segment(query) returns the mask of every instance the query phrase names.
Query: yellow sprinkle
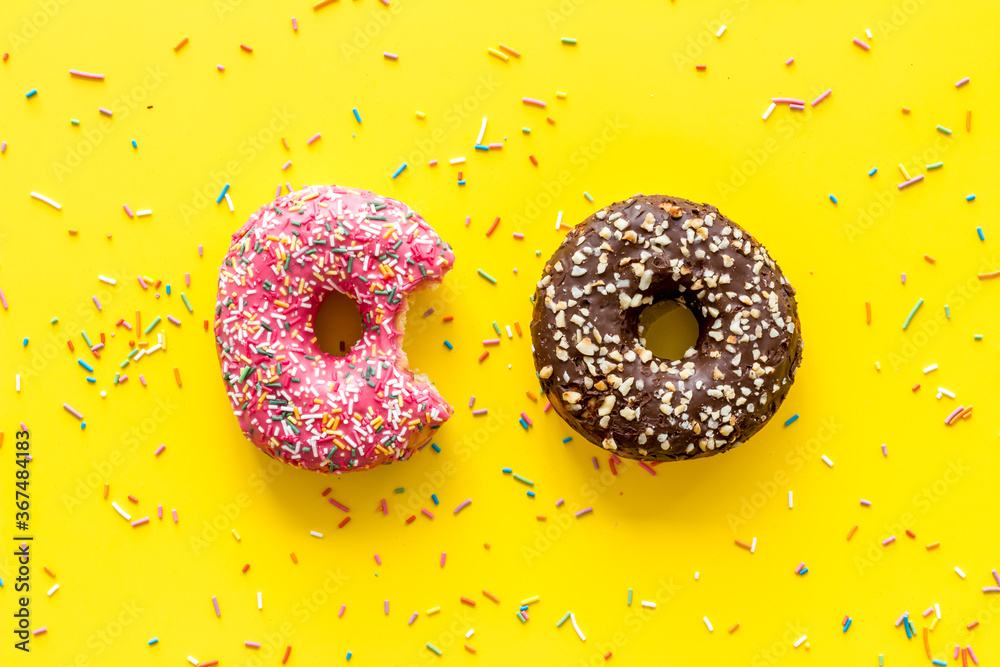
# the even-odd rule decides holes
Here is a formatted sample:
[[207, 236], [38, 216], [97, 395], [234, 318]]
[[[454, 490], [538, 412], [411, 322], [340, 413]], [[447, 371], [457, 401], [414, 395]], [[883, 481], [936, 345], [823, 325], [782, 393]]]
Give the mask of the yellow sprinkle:
[[505, 62], [509, 61], [509, 57], [505, 54], [491, 47], [487, 49], [489, 54]]
[[425, 118], [426, 114], [424, 112], [417, 110], [415, 113], [416, 117], [421, 119]]
[[430, 609], [428, 609], [426, 613], [429, 615], [432, 615], [440, 611], [440, 606], [437, 606]]
[[563, 99], [567, 98], [567, 93], [562, 91], [556, 91], [556, 97]]
[[898, 167], [905, 180], [909, 180], [911, 179], [910, 175], [902, 163], [901, 162], [898, 166]]

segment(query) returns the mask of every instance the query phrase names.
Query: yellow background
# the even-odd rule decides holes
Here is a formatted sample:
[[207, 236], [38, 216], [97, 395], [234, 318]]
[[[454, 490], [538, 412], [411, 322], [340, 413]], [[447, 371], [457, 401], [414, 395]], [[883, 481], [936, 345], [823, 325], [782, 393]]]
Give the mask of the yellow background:
[[[1000, 282], [978, 281], [976, 273], [999, 269], [996, 185], [998, 4], [911, 0], [822, 4], [750, 2], [440, 2], [344, 0], [314, 12], [308, 3], [142, 3], [45, 0], [3, 3], [0, 78], [0, 193], [0, 283], [11, 305], [0, 314], [1, 498], [0, 663], [7, 665], [182, 665], [188, 655], [229, 665], [278, 664], [285, 645], [294, 646], [289, 665], [368, 664], [601, 664], [608, 649], [615, 664], [878, 664], [924, 664], [923, 647], [892, 624], [907, 609], [920, 633], [924, 608], [939, 602], [943, 616], [930, 636], [937, 657], [970, 643], [984, 665], [1000, 660], [1000, 596], [983, 596], [1000, 546], [995, 517], [997, 319]], [[766, 244], [798, 290], [806, 354], [797, 382], [773, 423], [747, 445], [722, 457], [657, 468], [655, 478], [631, 463], [611, 479], [605, 454], [583, 441], [524, 394], [536, 389], [528, 337], [505, 338], [480, 365], [481, 340], [495, 336], [490, 323], [528, 325], [534, 281], [563, 233], [553, 230], [558, 210], [573, 225], [598, 207], [641, 190], [713, 202]], [[277, 466], [245, 442], [228, 405], [206, 319], [212, 316], [218, 267], [232, 232], [284, 182], [352, 184], [407, 201], [453, 245], [459, 260], [442, 288], [416, 299], [406, 349], [457, 409], [436, 439], [443, 453], [426, 450], [406, 464], [330, 479]], [[12, 649], [14, 432], [22, 419], [32, 430], [33, 627], [48, 626], [27, 657]], [[127, 384], [110, 384], [131, 336], [113, 323], [139, 309], [145, 322], [162, 315], [169, 350], [129, 367]], [[84, 381], [81, 331], [110, 334], [92, 386]], [[834, 95], [814, 109], [761, 116], [773, 95], [811, 99], [829, 87]], [[897, 191], [900, 161], [915, 175], [940, 159], [946, 164], [906, 191]], [[973, 418], [949, 428], [942, 420], [958, 403], [977, 406]], [[172, 297], [138, 288], [140, 273], [173, 284]], [[485, 115], [488, 141], [507, 141], [502, 152], [472, 149]], [[152, 524], [132, 529], [110, 508], [111, 499]], [[485, 53], [501, 41], [524, 52], [506, 64]], [[236, 213], [213, 203], [223, 181], [231, 182]], [[350, 524], [319, 495], [325, 487], [352, 510]], [[537, 498], [500, 470], [505, 465], [536, 481]], [[515, 619], [518, 600], [539, 594], [526, 625]], [[588, 639], [554, 622], [572, 609]], [[69, 68], [106, 73], [104, 83], [69, 78]], [[180, 511], [180, 523], [154, 518], [158, 503]], [[121, 205], [153, 209], [152, 217], [127, 219]], [[900, 323], [920, 297], [926, 302], [906, 332]], [[869, 53], [850, 44], [868, 28], [874, 32]], [[87, 430], [60, 407], [65, 401], [85, 413]], [[29, 197], [33, 190], [63, 203], [61, 212]], [[473, 393], [489, 417], [472, 417], [466, 403]], [[524, 106], [522, 96], [545, 99], [547, 110]], [[535, 422], [527, 433], [516, 421], [521, 409]], [[475, 275], [478, 267], [499, 278], [495, 287]], [[594, 514], [573, 520], [569, 509], [587, 506]], [[756, 554], [733, 546], [757, 537]], [[461, 649], [470, 628], [477, 656]], [[455, 517], [451, 509], [470, 496], [473, 504]], [[484, 232], [496, 215], [502, 223], [490, 239]], [[114, 288], [97, 281], [98, 273], [120, 279]], [[937, 385], [959, 396], [935, 400]], [[810, 648], [790, 644], [808, 633]], [[389, 517], [374, 509], [386, 497]]]

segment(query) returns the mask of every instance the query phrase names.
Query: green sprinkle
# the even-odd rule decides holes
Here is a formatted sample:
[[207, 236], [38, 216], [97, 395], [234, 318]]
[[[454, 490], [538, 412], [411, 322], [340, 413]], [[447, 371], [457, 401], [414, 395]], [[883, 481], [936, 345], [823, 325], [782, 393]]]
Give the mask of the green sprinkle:
[[594, 198], [586, 191], [584, 191], [583, 195], [588, 201], [589, 202], [593, 202]]
[[442, 651], [429, 642], [426, 645], [428, 649], [429, 649], [439, 656], [442, 655]]
[[152, 322], [144, 329], [144, 334], [148, 334], [159, 324], [161, 320], [161, 316], [156, 316]]
[[77, 119], [71, 118], [71, 124], [75, 125], [79, 125], [80, 123], [81, 122]]
[[526, 622], [527, 619], [526, 619], [521, 611], [518, 611], [516, 614], [517, 618], [522, 622], [522, 624]]
[[983, 339], [983, 335], [981, 334], [974, 334], [974, 339], [977, 340], [981, 340]]
[[912, 309], [909, 314], [906, 318], [903, 324], [903, 330], [907, 329], [911, 321], [916, 313], [923, 304], [924, 301], [921, 297]]
[[943, 161], [937, 162], [932, 164], [928, 164], [925, 168], [929, 170], [939, 168], [943, 166]]
[[577, 38], [564, 37], [562, 38], [561, 39], [562, 43], [567, 44], [573, 45], [577, 44]]
[[522, 133], [526, 134], [530, 134], [531, 132], [531, 128], [526, 127], [522, 127]]
[[93, 347], [93, 344], [91, 340], [85, 331], [81, 331], [81, 334], [88, 347]]
[[513, 473], [513, 478], [517, 480], [530, 486], [534, 485], [533, 481], [517, 473]]
[[948, 305], [946, 304], [944, 307], [946, 315], [946, 318], [950, 319], [950, 309]]
[[56, 324], [58, 321], [58, 317], [52, 317], [54, 318], [50, 319], [50, 324]]
[[120, 368], [124, 368], [123, 369], [130, 363], [129, 359], [125, 359], [120, 365]]
[[564, 616], [557, 622], [556, 626], [559, 627], [563, 624], [568, 620], [570, 616], [570, 612], [566, 612]]
[[189, 312], [193, 312], [193, 308], [185, 294], [186, 293], [181, 293], [181, 298]]
[[951, 135], [953, 131], [939, 124], [936, 129], [944, 134]]
[[478, 274], [488, 281], [493, 284], [497, 284], [497, 280], [491, 276], [481, 269], [477, 269]]
[[633, 589], [629, 588], [628, 590], [627, 599], [627, 604], [630, 605], [632, 604], [633, 593]]
[[395, 493], [400, 494], [404, 492], [405, 491], [405, 487], [401, 487], [394, 489], [394, 491]]
[[493, 320], [492, 325], [493, 327], [498, 336], [501, 335], [501, 330], [497, 322]]

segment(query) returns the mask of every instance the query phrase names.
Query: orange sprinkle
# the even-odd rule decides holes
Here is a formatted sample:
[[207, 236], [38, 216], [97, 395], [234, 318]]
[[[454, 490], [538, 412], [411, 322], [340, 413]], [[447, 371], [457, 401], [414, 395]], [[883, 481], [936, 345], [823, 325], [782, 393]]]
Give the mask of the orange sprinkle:
[[314, 11], [319, 9], [323, 7], [336, 1], [337, 0], [320, 0], [313, 4]]
[[928, 659], [933, 660], [933, 655], [930, 647], [929, 638], [929, 630], [927, 626], [923, 626], [923, 636], [925, 651]]
[[995, 278], [1000, 276], [1000, 270], [995, 271], [988, 273], [979, 273], [978, 278], [982, 280]]
[[475, 648], [470, 645], [466, 643], [464, 646], [466, 650], [472, 653], [476, 653], [477, 652]]
[[486, 236], [489, 237], [495, 230], [500, 222], [500, 218], [498, 215], [495, 220], [488, 230], [487, 229]]
[[520, 336], [522, 335], [522, 331], [520, 325], [518, 321], [514, 321], [514, 325], [516, 333]]
[[903, 106], [902, 109], [902, 113], [907, 114], [909, 114], [911, 110], [909, 107]]
[[869, 324], [871, 323], [871, 308], [870, 301], [866, 301], [865, 303], [866, 309], [866, 323]]
[[496, 596], [485, 589], [483, 589], [483, 593], [486, 597], [490, 599], [496, 603], [498, 603], [501, 601]]
[[[525, 393], [530, 400], [538, 402], [537, 401], [537, 396], [532, 393], [533, 392], [527, 391]], [[0, 440], [2, 440], [2, 437], [0, 437]]]
[[293, 551], [290, 555], [291, 560], [295, 563], [297, 564], [298, 563], [298, 559], [295, 553]]
[[553, 126], [556, 122], [555, 119], [551, 116], [547, 116], [546, 119], [549, 124], [553, 124]]
[[743, 541], [738, 539], [734, 539], [736, 545], [746, 549], [748, 550], [752, 547], [750, 545]]
[[241, 43], [240, 48], [246, 52], [251, 53], [253, 52], [253, 48], [245, 44]]
[[736, 630], [741, 626], [738, 622], [732, 626], [728, 631], [730, 634]]
[[68, 233], [71, 235], [77, 235], [78, 233], [78, 229], [74, 228], [68, 228]]
[[940, 544], [939, 542], [932, 542], [934, 543], [927, 544], [925, 548], [928, 550], [932, 550], [937, 548], [941, 545]]
[[182, 386], [182, 383], [180, 375], [179, 370], [177, 367], [173, 367], [175, 368], [173, 369], [176, 382], [179, 387]]
[[56, 576], [54, 572], [49, 568], [47, 566], [43, 566], [43, 570], [50, 576], [54, 578]]
[[936, 259], [931, 256], [925, 253], [924, 258], [925, 260], [932, 264], [936, 264]]
[[107, 499], [109, 491], [109, 487], [110, 485], [109, 483], [105, 483], [104, 488], [104, 493], [103, 498]]
[[184, 36], [178, 43], [173, 46], [173, 51], [177, 52], [187, 44], [189, 40], [189, 36]]
[[521, 58], [521, 52], [513, 48], [502, 43], [499, 43], [499, 49], [505, 52], [514, 57]]
[[546, 519], [546, 515], [536, 515], [536, 520], [541, 521], [545, 521]]
[[454, 317], [452, 316], [446, 316], [441, 320], [444, 322], [449, 322], [453, 321]]
[[849, 531], [847, 538], [848, 542], [852, 538], [858, 528], [858, 524], [855, 524]]

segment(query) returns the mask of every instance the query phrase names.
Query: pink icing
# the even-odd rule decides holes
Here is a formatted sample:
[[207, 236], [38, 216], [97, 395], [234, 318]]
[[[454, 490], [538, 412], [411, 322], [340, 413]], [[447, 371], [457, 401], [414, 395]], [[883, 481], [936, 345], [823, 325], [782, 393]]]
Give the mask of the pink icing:
[[[314, 186], [280, 197], [254, 213], [233, 238], [220, 272], [214, 327], [219, 358], [230, 401], [247, 438], [267, 454], [296, 466], [329, 474], [359, 470], [410, 457], [453, 412], [452, 408], [430, 383], [416, 379], [401, 356], [402, 333], [399, 321], [407, 306], [406, 297], [425, 281], [440, 282], [455, 260], [451, 249], [420, 216], [401, 202], [362, 190], [331, 186]], [[345, 358], [332, 357], [319, 349], [312, 327], [324, 295], [336, 290], [350, 296], [358, 305], [365, 333]]]

